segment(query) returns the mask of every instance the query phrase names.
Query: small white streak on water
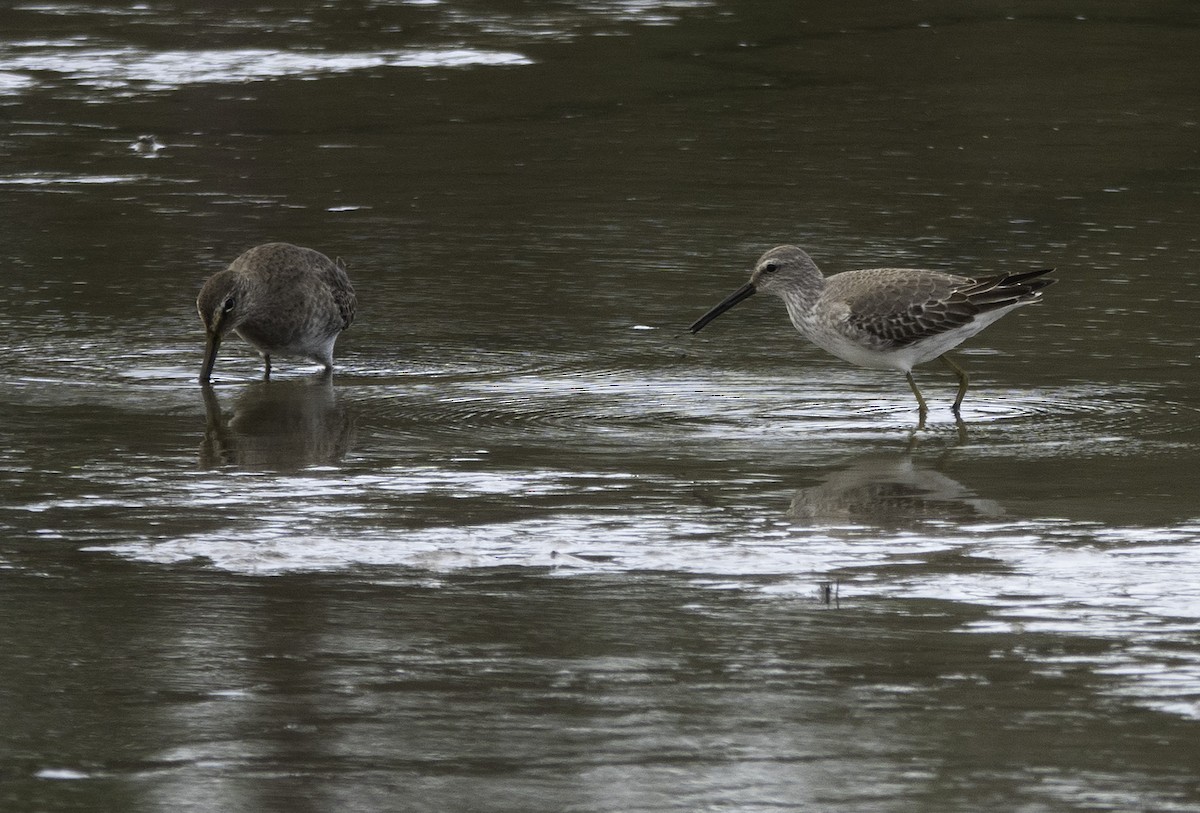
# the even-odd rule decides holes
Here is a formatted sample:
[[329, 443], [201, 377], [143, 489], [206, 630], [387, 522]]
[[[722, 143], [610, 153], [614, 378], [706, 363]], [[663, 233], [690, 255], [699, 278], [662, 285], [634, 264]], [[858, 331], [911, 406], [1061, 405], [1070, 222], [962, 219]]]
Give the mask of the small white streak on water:
[[5, 71], [0, 72], [0, 95], [9, 94], [14, 94], [29, 87], [34, 84], [34, 80], [30, 77], [22, 74]]
[[45, 174], [40, 173], [5, 177], [0, 177], [0, 185], [46, 186], [55, 185], [70, 185], [117, 184], [137, 182], [146, 180], [145, 176], [129, 175], [110, 175], [88, 176]]
[[44, 768], [39, 770], [34, 774], [36, 778], [46, 780], [85, 780], [91, 778], [90, 774], [80, 771], [67, 768]]

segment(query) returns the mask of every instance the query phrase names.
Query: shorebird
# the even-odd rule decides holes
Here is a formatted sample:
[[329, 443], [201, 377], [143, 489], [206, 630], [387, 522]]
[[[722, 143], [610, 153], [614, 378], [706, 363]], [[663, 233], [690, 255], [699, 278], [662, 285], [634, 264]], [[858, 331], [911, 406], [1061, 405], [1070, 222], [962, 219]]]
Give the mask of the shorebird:
[[758, 260], [749, 281], [690, 326], [693, 335], [730, 308], [760, 291], [775, 295], [784, 301], [792, 324], [808, 340], [837, 357], [863, 367], [902, 371], [918, 403], [921, 426], [929, 409], [911, 374], [912, 367], [939, 358], [954, 371], [960, 384], [952, 409], [957, 417], [969, 384], [968, 374], [948, 357], [947, 352], [1014, 309], [1041, 300], [1041, 290], [1057, 280], [1045, 277], [1054, 268], [973, 278], [924, 269], [878, 268], [842, 272], [826, 278], [809, 255], [797, 246], [782, 245], [765, 252]]
[[333, 369], [332, 351], [338, 335], [353, 322], [357, 299], [343, 266], [317, 251], [285, 243], [268, 243], [248, 250], [205, 282], [197, 298], [197, 309], [208, 336], [200, 381], [209, 382], [222, 339], [231, 330], [257, 349], [265, 363], [264, 379], [270, 377], [272, 355], [300, 356], [323, 364], [328, 373]]

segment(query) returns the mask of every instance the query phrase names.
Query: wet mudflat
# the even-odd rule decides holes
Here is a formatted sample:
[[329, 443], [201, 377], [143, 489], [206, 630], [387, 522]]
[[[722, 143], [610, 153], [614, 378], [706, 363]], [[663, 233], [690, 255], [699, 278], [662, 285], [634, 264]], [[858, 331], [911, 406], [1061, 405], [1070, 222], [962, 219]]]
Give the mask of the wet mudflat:
[[[1, 205], [7, 271], [0, 279], [0, 806], [7, 810], [1070, 810], [1200, 810], [1200, 553], [1197, 300], [1197, 18], [1188, 4], [1117, 14], [1103, 7], [972, 8], [935, 3], [796, 13], [788, 3], [278, 4], [249, 11], [34, 2], [0, 12]], [[756, 296], [693, 338], [685, 327], [743, 281], [760, 252], [783, 241], [803, 245], [827, 273], [874, 265], [927, 266], [970, 275], [1057, 265], [1060, 284], [968, 343], [957, 357], [973, 376], [960, 424], [949, 411], [956, 380], [936, 363], [915, 371], [932, 411], [923, 431], [903, 376], [853, 368], [798, 341], [779, 303]], [[196, 383], [204, 337], [192, 305], [202, 280], [250, 246], [274, 239], [304, 244], [345, 260], [361, 301], [330, 381], [305, 362], [278, 360], [270, 382], [244, 343], [223, 346], [211, 390]], [[148, 133], [164, 148], [133, 148]]]

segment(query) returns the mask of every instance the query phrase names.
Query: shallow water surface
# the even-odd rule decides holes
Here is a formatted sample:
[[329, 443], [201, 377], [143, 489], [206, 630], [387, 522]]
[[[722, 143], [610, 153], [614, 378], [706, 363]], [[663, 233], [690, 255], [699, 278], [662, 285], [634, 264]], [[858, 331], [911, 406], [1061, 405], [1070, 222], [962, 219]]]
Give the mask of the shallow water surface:
[[[6, 224], [0, 342], [0, 809], [33, 811], [564, 810], [1200, 810], [1200, 561], [1197, 213], [1197, 19], [1187, 3], [1119, 14], [1099, 5], [974, 8], [938, 3], [796, 11], [792, 4], [700, 2], [256, 4], [255, 11], [43, 2], [0, 10], [0, 216]], [[803, 244], [827, 273], [871, 265], [927, 266], [968, 274], [1058, 266], [1044, 303], [1008, 315], [957, 353], [973, 380], [959, 421], [950, 411], [957, 381], [938, 364], [915, 371], [932, 411], [924, 428], [901, 375], [853, 368], [799, 341], [778, 302], [755, 296], [694, 337], [686, 326], [744, 281], [756, 256], [781, 241]], [[249, 246], [274, 239], [306, 244], [346, 261], [361, 303], [329, 379], [305, 361], [279, 359], [269, 382], [246, 344], [226, 342], [210, 388], [197, 384], [203, 334], [192, 303], [203, 279]]]

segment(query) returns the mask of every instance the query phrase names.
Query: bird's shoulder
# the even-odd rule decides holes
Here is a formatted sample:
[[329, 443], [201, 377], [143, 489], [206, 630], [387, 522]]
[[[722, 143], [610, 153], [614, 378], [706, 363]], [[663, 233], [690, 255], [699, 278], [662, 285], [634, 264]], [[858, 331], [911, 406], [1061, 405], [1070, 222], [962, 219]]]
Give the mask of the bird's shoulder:
[[312, 302], [327, 295], [335, 305], [344, 330], [353, 322], [357, 304], [356, 296], [343, 262], [333, 260], [317, 250], [287, 243], [270, 243], [258, 246], [248, 251], [236, 260], [229, 270], [237, 270], [260, 288], [271, 292], [276, 300], [292, 301], [296, 307], [305, 307], [304, 302]]

